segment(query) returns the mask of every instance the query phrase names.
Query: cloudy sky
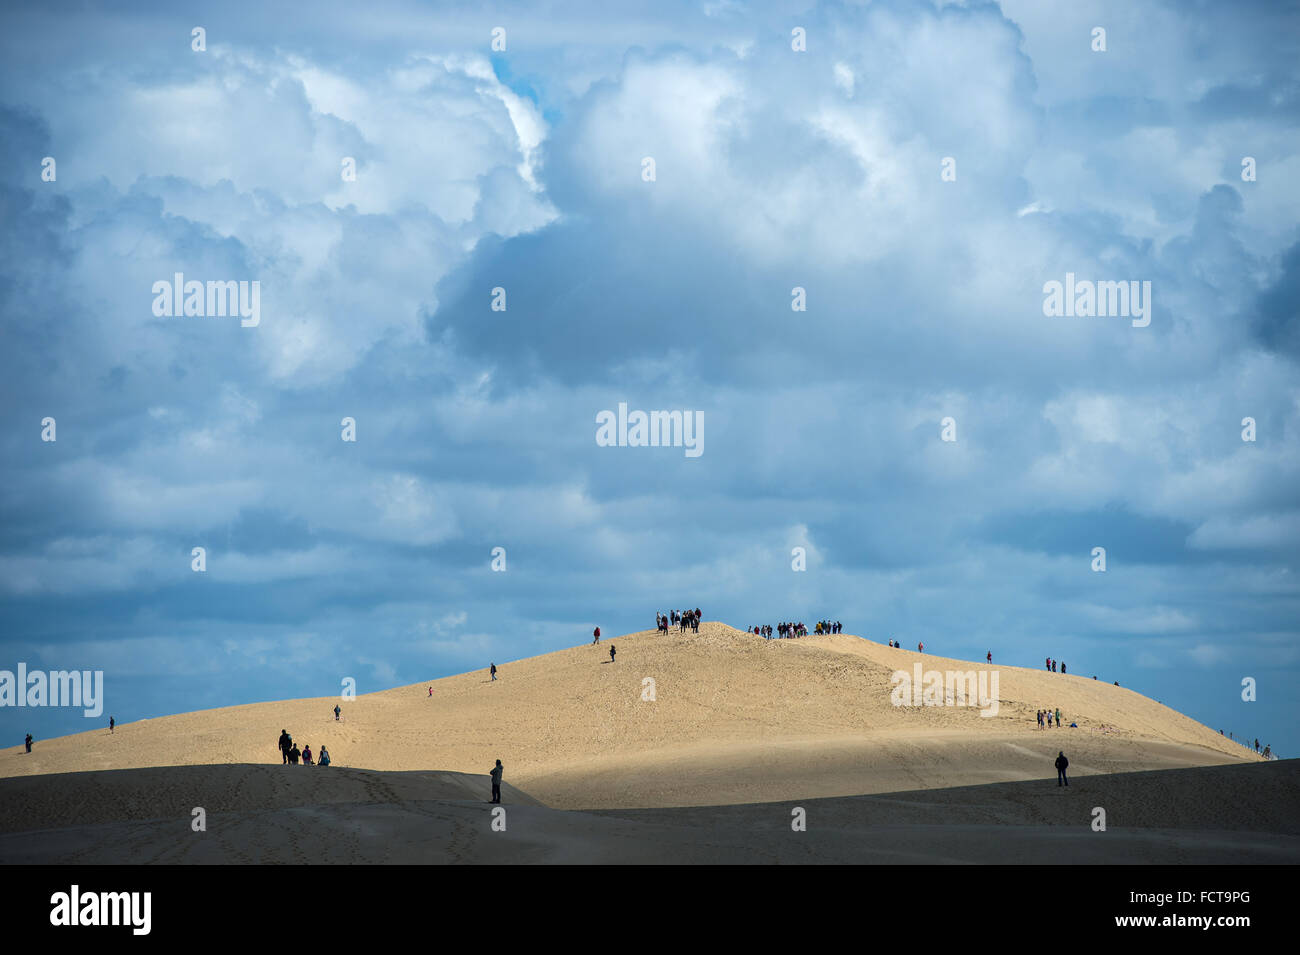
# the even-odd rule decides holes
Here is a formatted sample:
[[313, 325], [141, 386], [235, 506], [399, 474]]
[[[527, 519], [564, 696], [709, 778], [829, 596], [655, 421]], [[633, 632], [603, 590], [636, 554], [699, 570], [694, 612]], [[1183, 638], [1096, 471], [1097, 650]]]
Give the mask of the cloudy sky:
[[[952, 656], [1039, 667], [1049, 654], [1077, 673], [1136, 688], [1207, 723], [1294, 755], [1300, 744], [1300, 317], [1300, 17], [1281, 3], [769, 3], [627, 4], [313, 4], [311, 11], [238, 1], [195, 14], [169, 3], [9, 5], [1, 16], [0, 347], [0, 669], [101, 669], [117, 720], [259, 700], [336, 694], [347, 677], [364, 693], [528, 656], [653, 625], [655, 610], [689, 605], [736, 626], [834, 617], [851, 632]], [[596, 415], [619, 407], [700, 413], [704, 450], [597, 445]], [[189, 281], [259, 282], [261, 319], [155, 315], [153, 286], [180, 273]], [[1151, 282], [1151, 319], [1044, 315], [1044, 283], [1077, 280]], [[3, 744], [89, 728], [77, 710], [2, 709]], [[1244, 678], [1257, 680], [1258, 702], [1241, 701]]]

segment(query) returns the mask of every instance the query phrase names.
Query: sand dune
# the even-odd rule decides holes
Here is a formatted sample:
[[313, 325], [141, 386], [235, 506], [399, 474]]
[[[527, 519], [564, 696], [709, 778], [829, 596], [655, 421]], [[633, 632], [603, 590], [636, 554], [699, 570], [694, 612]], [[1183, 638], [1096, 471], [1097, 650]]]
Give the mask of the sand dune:
[[[301, 743], [327, 744], [337, 768], [474, 774], [482, 778], [497, 757], [506, 765], [506, 779], [549, 807], [571, 809], [640, 808], [764, 802], [1052, 778], [1055, 752], [1065, 748], [1077, 775], [1252, 762], [1256, 758], [1210, 729], [1125, 687], [1037, 669], [978, 665], [889, 647], [848, 635], [769, 642], [718, 623], [704, 623], [699, 634], [645, 632], [614, 638], [618, 662], [608, 663], [608, 640], [502, 665], [496, 683], [483, 670], [342, 701], [344, 721], [333, 720], [334, 697], [253, 704], [120, 724], [113, 736], [102, 730], [40, 742], [29, 756], [19, 747], [0, 751], [0, 777], [204, 764], [279, 763], [276, 739], [284, 727]], [[989, 719], [970, 707], [894, 707], [890, 674], [920, 661], [927, 670], [995, 669], [999, 676], [999, 713]], [[1057, 706], [1079, 729], [1037, 730], [1034, 711]], [[654, 681], [654, 701], [644, 699], [647, 677]]]

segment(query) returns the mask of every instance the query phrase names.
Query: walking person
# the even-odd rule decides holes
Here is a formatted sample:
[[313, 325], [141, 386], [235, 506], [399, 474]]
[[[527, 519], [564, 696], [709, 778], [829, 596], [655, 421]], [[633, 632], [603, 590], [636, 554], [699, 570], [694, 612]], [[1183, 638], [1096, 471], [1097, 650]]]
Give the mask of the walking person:
[[599, 644], [600, 632], [600, 628], [596, 627], [593, 632], [593, 645]]
[[500, 759], [497, 759], [495, 767], [490, 772], [491, 780], [492, 796], [491, 803], [499, 804], [501, 800], [500, 795], [500, 789], [503, 772], [503, 767]]
[[497, 677], [496, 678], [497, 669], [494, 662], [490, 664], [490, 671], [491, 681], [496, 681]]
[[25, 738], [25, 750], [29, 755], [32, 750], [33, 737], [29, 732]]
[[278, 741], [278, 746], [282, 754], [282, 764], [286, 766], [289, 762], [289, 751], [292, 745], [291, 738], [283, 728]]
[[1066, 776], [1066, 770], [1069, 764], [1068, 758], [1064, 757], [1063, 751], [1059, 751], [1058, 756], [1055, 762], [1055, 766], [1058, 772], [1058, 788], [1061, 786], [1068, 786], [1068, 780]]
[[1061, 712], [1058, 706], [1055, 711], [1055, 715], [1057, 727], [1059, 728], [1061, 724]]
[[110, 716], [110, 733], [113, 734], [115, 725], [115, 720], [113, 716]]
[[334, 708], [334, 715], [335, 721], [339, 721], [341, 712], [340, 706], [336, 704]]
[[615, 660], [616, 649], [615, 645], [611, 644], [610, 647], [610, 661], [612, 664]]
[[992, 658], [992, 656], [991, 651], [989, 651], [986, 658], [988, 663], [991, 664]]

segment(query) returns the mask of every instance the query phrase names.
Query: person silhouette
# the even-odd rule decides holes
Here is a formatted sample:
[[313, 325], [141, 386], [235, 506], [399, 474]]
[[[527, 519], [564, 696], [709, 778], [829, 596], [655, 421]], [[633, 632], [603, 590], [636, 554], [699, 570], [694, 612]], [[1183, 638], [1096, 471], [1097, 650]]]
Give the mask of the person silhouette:
[[1069, 764], [1068, 758], [1064, 757], [1063, 751], [1058, 751], [1058, 757], [1055, 762], [1055, 766], [1058, 772], [1058, 788], [1061, 786], [1068, 786], [1068, 780], [1066, 776], [1066, 770]]
[[610, 646], [610, 657], [611, 663], [614, 662], [616, 649], [612, 643]]
[[500, 759], [497, 759], [495, 767], [490, 772], [492, 783], [492, 796], [491, 803], [500, 804], [500, 787], [503, 774], [503, 767]]

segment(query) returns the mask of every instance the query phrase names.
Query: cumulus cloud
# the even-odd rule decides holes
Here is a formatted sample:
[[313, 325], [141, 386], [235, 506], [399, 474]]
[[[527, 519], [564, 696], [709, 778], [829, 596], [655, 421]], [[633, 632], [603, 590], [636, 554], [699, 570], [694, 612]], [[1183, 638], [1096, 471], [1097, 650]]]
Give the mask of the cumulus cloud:
[[[871, 636], [1035, 664], [1045, 650], [1085, 669], [1147, 667], [1156, 679], [1233, 664], [1238, 653], [1294, 666], [1300, 407], [1297, 378], [1296, 92], [1277, 14], [1091, 3], [1051, 12], [1038, 3], [816, 5], [801, 13], [809, 50], [791, 50], [789, 17], [728, 0], [692, 9], [513, 11], [508, 50], [494, 52], [475, 17], [407, 9], [355, 26], [328, 2], [318, 23], [291, 25], [247, 4], [213, 14], [205, 55], [158, 18], [99, 13], [67, 36], [53, 11], [25, 11], [6, 32], [0, 156], [15, 175], [0, 186], [0, 317], [6, 334], [0, 598], [13, 625], [12, 651], [107, 658], [128, 682], [158, 672], [210, 674], [206, 700], [335, 692], [343, 674], [387, 684], [573, 644], [597, 622], [610, 633], [646, 626], [655, 611], [688, 604], [741, 626], [830, 615]], [[703, 412], [707, 453], [595, 446], [595, 415], [618, 406]], [[262, 322], [154, 315], [151, 287], [180, 273], [187, 279], [260, 282]], [[1081, 279], [1151, 282], [1152, 322], [1044, 316], [1045, 282]], [[1106, 23], [1109, 52], [1091, 52], [1090, 30]], [[208, 573], [190, 571], [191, 547], [208, 547]], [[194, 701], [142, 689], [157, 709]], [[58, 180], [40, 180], [43, 157], [58, 158]], [[58, 441], [39, 440], [44, 417], [58, 420]], [[1109, 552], [1104, 575], [1089, 567], [1095, 546]], [[1257, 159], [1257, 180], [1241, 179], [1241, 157]], [[790, 568], [794, 546], [807, 548], [808, 570]], [[503, 573], [489, 565], [497, 545], [510, 555]]]

